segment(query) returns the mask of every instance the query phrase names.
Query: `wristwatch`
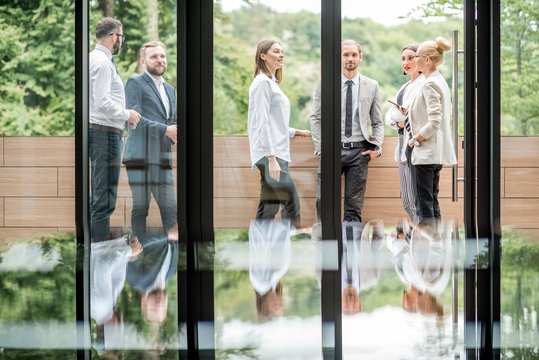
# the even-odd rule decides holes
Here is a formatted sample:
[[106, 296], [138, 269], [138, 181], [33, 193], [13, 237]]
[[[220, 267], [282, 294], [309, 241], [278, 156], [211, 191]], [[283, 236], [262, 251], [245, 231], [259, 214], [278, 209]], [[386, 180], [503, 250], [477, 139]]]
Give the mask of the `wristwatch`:
[[420, 143], [416, 137], [415, 136], [411, 139], [413, 139], [413, 142], [415, 147], [420, 146]]

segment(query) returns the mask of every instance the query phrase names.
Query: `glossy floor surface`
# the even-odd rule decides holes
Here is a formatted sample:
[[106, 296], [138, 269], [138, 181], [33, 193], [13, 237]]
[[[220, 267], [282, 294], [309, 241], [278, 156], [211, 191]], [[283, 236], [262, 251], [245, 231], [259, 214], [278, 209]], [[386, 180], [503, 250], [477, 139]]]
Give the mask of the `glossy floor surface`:
[[[205, 342], [214, 348], [216, 359], [322, 359], [323, 333], [334, 325], [321, 320], [322, 273], [340, 271], [341, 293], [343, 359], [463, 359], [467, 350], [476, 346], [473, 338], [465, 338], [465, 326], [463, 318], [463, 274], [466, 269], [487, 266], [483, 242], [464, 240], [463, 231], [450, 222], [426, 224], [414, 227], [405, 222], [385, 224], [380, 220], [363, 223], [344, 223], [342, 243], [321, 239], [319, 224], [297, 230], [288, 221], [253, 220], [246, 229], [216, 229], [212, 260], [214, 276], [214, 322], [206, 324]], [[76, 349], [91, 348], [92, 358], [180, 358], [187, 345], [185, 327], [178, 319], [178, 307], [184, 297], [178, 293], [177, 272], [182, 266], [181, 243], [168, 239], [166, 234], [148, 234], [134, 241], [125, 237], [90, 244], [89, 272], [90, 326], [76, 323], [75, 269], [77, 265], [75, 237], [71, 234], [56, 234], [30, 238], [23, 237], [0, 244], [0, 359], [76, 358]], [[539, 357], [537, 320], [539, 268], [536, 261], [539, 250], [538, 240], [506, 230], [502, 241], [501, 352], [503, 359], [533, 359]]]

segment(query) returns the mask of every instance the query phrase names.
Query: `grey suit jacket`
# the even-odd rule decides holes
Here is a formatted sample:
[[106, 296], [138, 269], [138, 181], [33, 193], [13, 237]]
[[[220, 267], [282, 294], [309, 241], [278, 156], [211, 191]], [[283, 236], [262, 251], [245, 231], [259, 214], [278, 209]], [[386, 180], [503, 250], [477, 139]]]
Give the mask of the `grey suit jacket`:
[[129, 132], [124, 152], [123, 161], [127, 166], [143, 166], [151, 164], [158, 164], [165, 168], [172, 168], [171, 151], [171, 146], [172, 142], [165, 134], [167, 126], [177, 123], [175, 91], [173, 87], [165, 82], [164, 86], [170, 105], [170, 113], [167, 119], [165, 107], [161, 99], [159, 92], [151, 78], [146, 72], [142, 74], [129, 79], [126, 85], [126, 100], [128, 109], [133, 109], [136, 105], [136, 109], [141, 115], [141, 119], [135, 130], [129, 128]]
[[[360, 117], [360, 124], [363, 134], [367, 141], [373, 145], [374, 149], [381, 151], [384, 135], [384, 125], [382, 119], [380, 93], [378, 83], [374, 80], [360, 74], [360, 92], [357, 106], [358, 106]], [[316, 155], [321, 149], [321, 81], [320, 79], [314, 94], [310, 120], [312, 137]]]

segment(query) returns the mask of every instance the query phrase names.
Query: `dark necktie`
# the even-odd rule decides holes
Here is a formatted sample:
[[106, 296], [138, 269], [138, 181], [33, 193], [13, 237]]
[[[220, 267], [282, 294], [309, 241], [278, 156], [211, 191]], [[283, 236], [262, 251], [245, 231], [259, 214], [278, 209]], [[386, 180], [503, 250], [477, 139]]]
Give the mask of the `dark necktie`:
[[345, 126], [345, 136], [348, 138], [352, 136], [352, 115], [353, 111], [352, 106], [352, 89], [353, 81], [349, 80], [348, 80], [344, 83], [347, 85], [346, 100], [346, 105]]
[[115, 65], [115, 62], [113, 57], [111, 57], [111, 62], [112, 62], [117, 74], [119, 75], [118, 71]]

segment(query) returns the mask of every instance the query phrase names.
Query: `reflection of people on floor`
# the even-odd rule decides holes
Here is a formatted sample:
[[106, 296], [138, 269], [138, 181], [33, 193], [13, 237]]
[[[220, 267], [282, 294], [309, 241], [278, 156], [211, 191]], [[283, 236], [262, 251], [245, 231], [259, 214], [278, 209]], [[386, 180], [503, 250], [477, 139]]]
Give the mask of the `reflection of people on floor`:
[[249, 274], [250, 280], [256, 293], [256, 304], [259, 321], [264, 321], [283, 316], [283, 292], [281, 279], [287, 271], [289, 267], [291, 259], [291, 247], [290, 236], [295, 234], [295, 227], [291, 225], [291, 219], [283, 219], [282, 222], [269, 219], [258, 219], [252, 221], [249, 228], [249, 247], [250, 251]]
[[405, 219], [401, 225], [397, 226], [397, 234], [389, 239], [387, 244], [395, 259], [395, 268], [400, 280], [410, 289], [403, 292], [402, 308], [408, 312], [420, 312], [424, 314], [433, 314], [439, 317], [444, 315], [443, 305], [437, 300], [447, 286], [450, 277], [451, 255], [451, 246], [450, 241], [452, 225], [436, 221], [423, 221], [413, 229]]
[[377, 285], [380, 274], [380, 261], [381, 245], [384, 235], [384, 224], [382, 220], [374, 220], [367, 223], [362, 227], [361, 222], [343, 222], [343, 252], [341, 260], [341, 265], [342, 313], [348, 315], [352, 315], [362, 311], [362, 302], [359, 298], [360, 291], [364, 291]]
[[115, 313], [116, 302], [125, 285], [127, 263], [136, 259], [142, 251], [142, 247], [137, 239], [130, 239], [129, 243], [123, 236], [116, 239], [91, 243], [90, 262], [90, 312], [91, 318], [95, 320], [97, 325], [97, 343], [94, 345], [100, 355], [105, 349], [105, 325], [117, 333], [123, 333], [123, 316]]
[[91, 244], [90, 262], [90, 292], [91, 316], [96, 322], [98, 326], [102, 325], [108, 322], [114, 322], [118, 320], [114, 314], [114, 309], [116, 301], [124, 286], [126, 277], [126, 266], [129, 261], [133, 261], [138, 257], [142, 250], [142, 246], [137, 239], [130, 239], [129, 245], [123, 236], [117, 239], [99, 242], [95, 242]]
[[163, 323], [166, 318], [167, 310], [168, 296], [165, 290], [166, 282], [173, 277], [176, 272], [177, 267], [178, 247], [177, 240], [171, 239], [167, 233], [146, 233], [138, 238], [144, 250], [141, 256], [136, 260], [128, 264], [127, 271], [127, 280], [130, 286], [138, 290], [141, 300], [141, 313], [144, 319], [151, 322]]

